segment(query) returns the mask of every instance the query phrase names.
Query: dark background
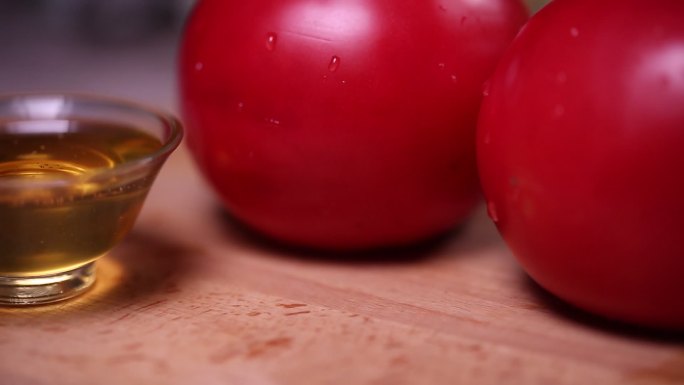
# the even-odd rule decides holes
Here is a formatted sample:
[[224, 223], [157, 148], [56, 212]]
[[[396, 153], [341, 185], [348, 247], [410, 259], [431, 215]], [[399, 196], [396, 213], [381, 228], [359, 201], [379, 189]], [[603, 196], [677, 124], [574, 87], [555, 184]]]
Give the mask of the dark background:
[[[64, 91], [106, 94], [128, 98], [171, 109], [176, 107], [176, 83], [175, 74], [176, 52], [183, 21], [196, 0], [0, 0], [0, 94], [29, 91]], [[546, 0], [526, 0], [532, 9], [537, 9]]]

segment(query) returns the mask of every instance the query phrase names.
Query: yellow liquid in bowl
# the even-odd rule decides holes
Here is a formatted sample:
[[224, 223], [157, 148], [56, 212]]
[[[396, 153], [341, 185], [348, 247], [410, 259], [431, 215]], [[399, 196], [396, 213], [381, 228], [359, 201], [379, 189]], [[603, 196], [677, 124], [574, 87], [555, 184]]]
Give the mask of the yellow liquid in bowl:
[[[60, 132], [27, 133], [22, 131], [21, 122], [12, 122], [13, 129], [0, 128], [0, 276], [35, 276], [73, 269], [92, 261], [111, 249], [131, 229], [157, 170], [121, 185], [116, 178], [106, 178], [104, 182], [92, 182], [79, 177], [96, 170], [112, 169], [121, 163], [141, 158], [159, 149], [162, 145], [160, 140], [135, 128], [94, 122], [68, 122], [69, 128]], [[53, 180], [71, 180], [75, 182], [64, 188], [47, 188], [42, 182]], [[3, 189], [3, 184], [21, 182], [24, 189]]]

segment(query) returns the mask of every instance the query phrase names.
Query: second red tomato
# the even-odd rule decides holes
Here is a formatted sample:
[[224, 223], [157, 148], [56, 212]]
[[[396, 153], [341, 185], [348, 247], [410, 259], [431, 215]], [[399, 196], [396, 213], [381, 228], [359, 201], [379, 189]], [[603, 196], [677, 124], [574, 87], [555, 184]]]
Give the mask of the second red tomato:
[[326, 1], [298, 0], [260, 0], [244, 1], [204, 0], [198, 5], [186, 29], [181, 57], [182, 101], [188, 129], [188, 143], [199, 166], [233, 214], [256, 229], [282, 240], [310, 246], [340, 249], [366, 248], [410, 243], [444, 232], [465, 218], [477, 202], [478, 192], [474, 153], [474, 131], [483, 85], [501, 54], [526, 19], [526, 10], [518, 0], [348, 0]]
[[491, 86], [483, 104], [478, 135], [478, 156], [482, 185], [489, 202], [490, 213], [507, 243], [529, 274], [544, 287], [572, 304], [611, 318], [653, 326], [684, 329], [684, 224], [684, 178], [684, 3], [680, 0], [645, 2], [641, 0], [555, 0], [532, 18], [511, 46], [491, 80]]

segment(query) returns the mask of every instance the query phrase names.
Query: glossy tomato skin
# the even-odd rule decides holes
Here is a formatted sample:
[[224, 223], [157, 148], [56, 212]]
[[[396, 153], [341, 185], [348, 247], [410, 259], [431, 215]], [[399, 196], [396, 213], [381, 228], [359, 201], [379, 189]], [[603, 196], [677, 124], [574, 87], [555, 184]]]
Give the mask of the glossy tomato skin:
[[526, 19], [526, 10], [518, 0], [401, 0], [253, 0], [247, 1], [203, 0], [194, 11], [185, 31], [180, 64], [182, 104], [188, 131], [188, 143], [199, 166], [232, 213], [252, 227], [280, 240], [314, 247], [338, 249], [372, 248], [415, 242], [447, 230], [466, 217], [478, 200], [479, 191], [475, 162], [474, 138], [482, 84], [492, 71], [500, 55]]
[[581, 308], [623, 321], [668, 328], [684, 328], [684, 86], [684, 2], [677, 0], [642, 1], [638, 0], [556, 0], [532, 18], [508, 50], [492, 78], [482, 108], [477, 137], [478, 161], [480, 175], [490, 214], [509, 246], [527, 271], [543, 287]]

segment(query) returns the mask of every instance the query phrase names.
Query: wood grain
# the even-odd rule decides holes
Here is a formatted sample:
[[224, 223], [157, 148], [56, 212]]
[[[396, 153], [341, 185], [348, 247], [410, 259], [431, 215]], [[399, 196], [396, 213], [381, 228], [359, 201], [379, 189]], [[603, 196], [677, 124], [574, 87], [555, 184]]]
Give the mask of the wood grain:
[[684, 384], [684, 341], [681, 336], [644, 331], [600, 320], [564, 305], [533, 284], [520, 269], [481, 210], [461, 229], [441, 240], [411, 249], [356, 256], [331, 255], [283, 247], [244, 230], [224, 213], [192, 165], [184, 148], [172, 157], [159, 178], [132, 234], [98, 265], [99, 279], [94, 289], [76, 300], [43, 307], [0, 309], [0, 385], [89, 384], [237, 384], [254, 385], [291, 384]]

